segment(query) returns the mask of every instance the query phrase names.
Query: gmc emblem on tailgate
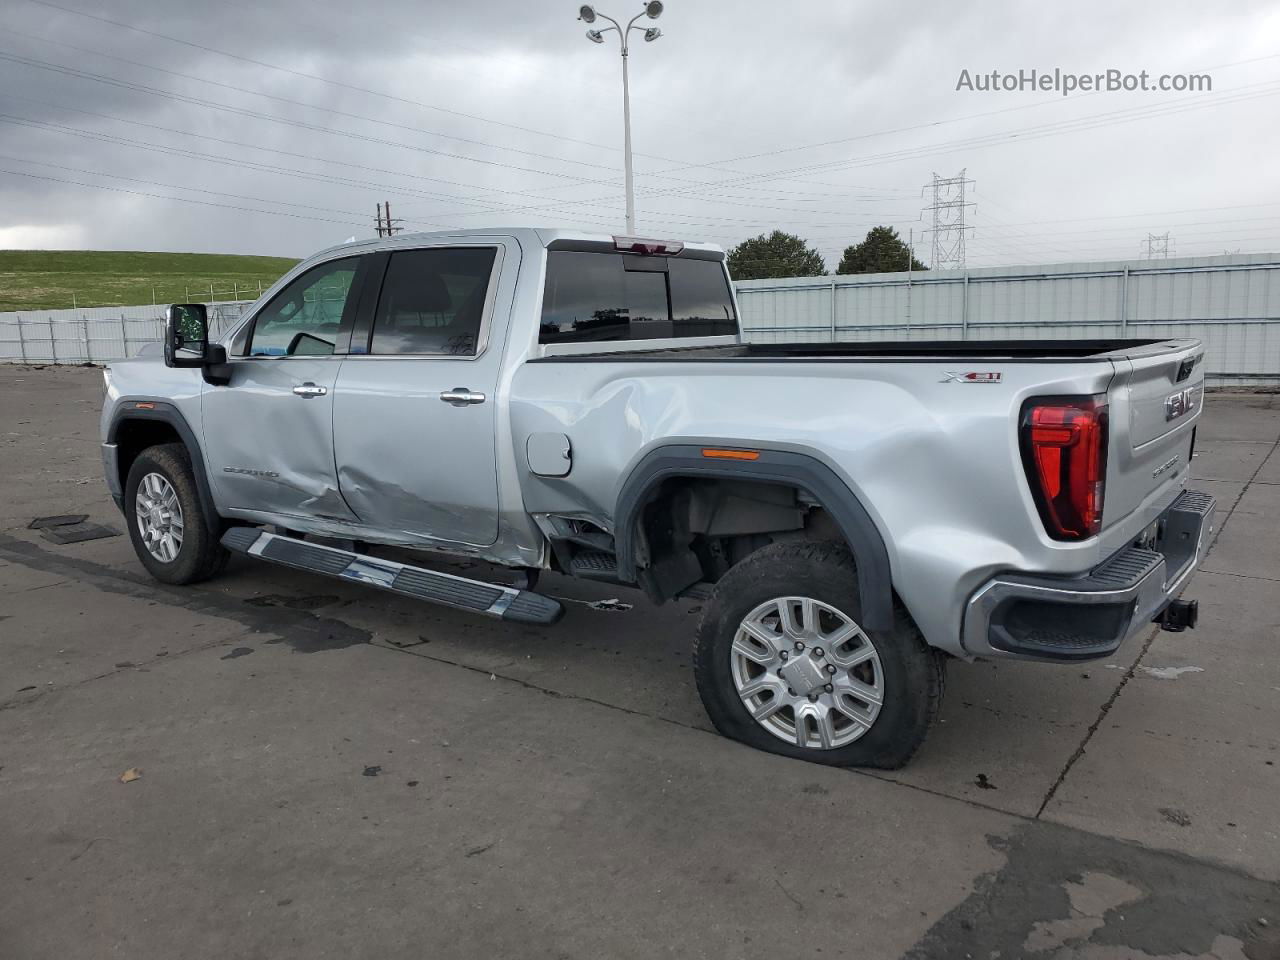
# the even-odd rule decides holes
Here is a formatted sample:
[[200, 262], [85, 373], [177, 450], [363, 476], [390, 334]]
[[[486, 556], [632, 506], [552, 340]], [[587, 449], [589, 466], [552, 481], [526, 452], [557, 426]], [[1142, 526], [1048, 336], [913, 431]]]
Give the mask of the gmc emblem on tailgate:
[[1165, 407], [1166, 421], [1170, 421], [1194, 411], [1196, 403], [1196, 388], [1189, 387], [1165, 398]]

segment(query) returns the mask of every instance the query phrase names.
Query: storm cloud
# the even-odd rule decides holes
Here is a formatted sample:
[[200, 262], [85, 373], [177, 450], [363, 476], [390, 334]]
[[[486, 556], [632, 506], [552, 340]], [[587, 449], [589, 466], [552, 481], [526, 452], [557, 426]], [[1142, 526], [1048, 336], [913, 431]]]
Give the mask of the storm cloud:
[[[1280, 248], [1280, 129], [1275, 120], [1280, 84], [1280, 10], [1270, 3], [925, 3], [910, 5], [670, 0], [655, 44], [634, 39], [631, 67], [639, 233], [731, 244], [776, 226], [807, 237], [834, 268], [842, 248], [882, 222], [914, 236], [922, 259], [929, 260], [922, 187], [934, 173], [973, 177], [971, 265], [1134, 257], [1145, 234], [1171, 232], [1178, 255]], [[315, 2], [4, 0], [0, 47], [0, 246], [209, 251], [300, 256], [352, 236], [372, 236], [375, 204], [388, 199], [408, 230], [538, 223], [622, 232], [620, 65], [615, 40], [591, 44], [571, 2]], [[1130, 92], [1073, 93], [956, 90], [960, 75], [1054, 69], [1079, 73], [1209, 74], [1212, 93]], [[640, 5], [609, 3], [602, 10], [629, 18]]]

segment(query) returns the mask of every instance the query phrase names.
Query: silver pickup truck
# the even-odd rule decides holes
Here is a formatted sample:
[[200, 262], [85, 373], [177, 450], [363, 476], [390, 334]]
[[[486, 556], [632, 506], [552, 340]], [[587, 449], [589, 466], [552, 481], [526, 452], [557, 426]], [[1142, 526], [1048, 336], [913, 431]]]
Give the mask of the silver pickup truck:
[[[106, 478], [143, 566], [164, 583], [188, 584], [216, 575], [232, 552], [519, 623], [549, 624], [563, 613], [559, 602], [535, 591], [541, 570], [639, 588], [655, 603], [696, 596], [704, 605], [692, 653], [696, 682], [710, 718], [722, 733], [766, 750], [836, 765], [902, 766], [918, 748], [938, 711], [947, 659], [1002, 658], [1072, 663], [1107, 656], [1152, 621], [1174, 630], [1195, 625], [1196, 604], [1175, 598], [1197, 563], [1213, 523], [1214, 499], [1185, 489], [1203, 395], [1203, 352], [1197, 340], [745, 344], [722, 250], [707, 245], [525, 228], [394, 237], [333, 247], [296, 266], [215, 343], [201, 304], [170, 307], [163, 351], [109, 366], [101, 425]], [[495, 582], [461, 578], [415, 563], [423, 552], [480, 558], [512, 571]]]

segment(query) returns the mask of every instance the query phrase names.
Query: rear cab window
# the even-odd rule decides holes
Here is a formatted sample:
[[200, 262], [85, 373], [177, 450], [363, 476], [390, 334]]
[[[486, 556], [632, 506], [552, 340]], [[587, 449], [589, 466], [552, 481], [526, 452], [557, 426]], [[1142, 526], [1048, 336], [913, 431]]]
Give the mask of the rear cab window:
[[631, 341], [737, 335], [738, 323], [726, 274], [721, 260], [568, 250], [549, 250], [539, 341], [543, 344]]

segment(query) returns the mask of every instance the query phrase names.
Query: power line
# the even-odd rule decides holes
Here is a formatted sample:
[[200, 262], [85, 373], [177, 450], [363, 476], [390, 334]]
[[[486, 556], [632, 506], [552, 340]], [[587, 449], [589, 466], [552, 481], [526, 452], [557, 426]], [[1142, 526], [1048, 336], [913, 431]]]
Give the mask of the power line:
[[6, 31], [6, 35], [22, 37], [115, 61], [135, 67], [214, 86], [291, 105], [407, 131], [442, 138], [495, 150], [501, 150], [548, 160], [585, 166], [596, 169], [613, 171], [613, 166], [584, 161], [507, 146], [381, 119], [367, 115], [332, 108], [276, 95], [267, 92], [181, 72], [95, 50], [10, 29]]
[[523, 132], [616, 152], [618, 148], [493, 119], [391, 94], [263, 61], [151, 30], [45, 0], [29, 0], [29, 2], [178, 44], [302, 78], [400, 103]]
[[[485, 214], [508, 213], [512, 205], [434, 193], [400, 185], [364, 180], [355, 180], [330, 174], [265, 163], [242, 157], [229, 157], [225, 155], [170, 146], [16, 115], [0, 114], [0, 122], [52, 131], [93, 141], [144, 150], [240, 169], [246, 169], [321, 183], [330, 183], [362, 189], [386, 189], [402, 195], [489, 206], [476, 213]], [[438, 179], [308, 155], [200, 134], [171, 131], [188, 136], [300, 158], [341, 165], [357, 169], [431, 180]], [[612, 220], [602, 220], [583, 213], [574, 213], [576, 222], [594, 223], [611, 228], [617, 224]], [[660, 217], [706, 226], [706, 221], [664, 213]], [[415, 217], [410, 222], [428, 225], [438, 221]], [[123, 121], [163, 130], [171, 129], [137, 121]], [[77, 111], [93, 116], [99, 115], [88, 111]], [[858, 222], [851, 222], [849, 226], [859, 226]], [[449, 216], [448, 212], [436, 216]]]
[[[505, 127], [523, 132], [604, 149], [616, 150], [615, 147], [578, 139], [492, 119], [447, 108], [355, 85], [257, 60], [227, 51], [149, 30], [119, 21], [89, 13], [45, 0], [31, 0], [31, 2], [47, 7], [158, 38], [166, 40], [277, 71], [382, 98], [473, 120]], [[796, 179], [795, 171], [783, 171], [766, 174], [753, 175], [740, 182], [753, 182], [763, 179]], [[818, 144], [810, 144], [798, 149], [810, 149], [874, 135], [861, 135], [856, 138], [845, 138], [841, 141], [830, 141]], [[987, 113], [998, 113], [1042, 105], [1055, 101], [1044, 101], [1040, 103], [1007, 108], [999, 111], [990, 111]], [[1223, 65], [1227, 67], [1268, 59], [1275, 55], [1270, 55]], [[708, 167], [727, 162], [735, 162], [731, 161], [715, 161], [705, 164], [690, 164], [682, 169], [696, 167]], [[945, 120], [916, 126], [923, 127], [948, 123], [967, 118], [955, 118], [955, 120]], [[560, 205], [566, 205], [578, 203], [591, 203], [595, 200], [585, 201], [562, 201]], [[876, 135], [898, 132], [912, 128], [900, 128], [896, 131], [883, 131]], [[727, 183], [732, 181], [712, 181], [709, 186]], [[656, 171], [649, 175], [665, 174], [673, 171]], [[844, 163], [832, 168], [838, 169], [849, 164]], [[770, 152], [792, 152], [788, 149]], [[981, 116], [986, 114], [976, 114], [971, 117]]]
[[[255, 65], [264, 68], [397, 102], [514, 130], [619, 153], [618, 147], [566, 136], [493, 119], [424, 102], [296, 70], [147, 29], [45, 0], [29, 0], [33, 3], [153, 37]], [[636, 152], [636, 155], [669, 163], [683, 163], [683, 161], [656, 155]], [[723, 169], [716, 162], [697, 166]], [[739, 171], [726, 171], [736, 175]]]
[[252, 213], [257, 213], [351, 226], [357, 224], [351, 221], [342, 221], [307, 215], [225, 204], [191, 198], [169, 196], [99, 184], [86, 183], [79, 181], [0, 168], [1, 173], [38, 180], [47, 181], [124, 194], [168, 200]]
[[0, 160], [22, 163], [120, 180], [151, 186], [156, 186], [236, 199], [276, 204], [355, 217], [361, 216], [350, 211], [247, 195], [243, 195], [195, 187], [106, 173], [98, 170], [94, 170], [0, 154]]
[[[290, 105], [406, 131], [455, 141], [489, 149], [505, 151], [555, 162], [572, 164], [607, 171], [615, 170], [612, 166], [508, 146], [382, 119], [359, 113], [332, 108], [174, 70], [68, 43], [10, 29], [6, 34], [56, 46], [152, 71]], [[30, 60], [30, 65], [47, 69], [72, 70], [77, 77], [113, 84], [125, 84], [157, 95], [155, 89], [116, 77], [104, 77], [63, 65], [9, 53], [8, 57]], [[645, 171], [644, 176], [659, 176], [679, 183], [701, 184], [707, 181], [669, 176], [665, 173]], [[240, 108], [192, 98], [199, 105], [242, 112]], [[791, 191], [780, 191], [798, 196], [813, 196], [816, 203], [829, 199], [829, 194], [809, 194]], [[587, 178], [574, 178], [572, 183], [597, 184], [609, 182]], [[864, 202], [882, 202], [893, 198], [856, 198]], [[288, 118], [271, 117], [272, 121], [289, 123]], [[860, 189], [894, 190], [890, 188], [865, 187]], [[163, 95], [183, 97], [165, 90]], [[728, 171], [738, 175], [742, 171]]]
[[[669, 173], [706, 166], [735, 163], [789, 153], [805, 151], [846, 144], [868, 139], [925, 129], [976, 119], [1073, 101], [1077, 101], [1098, 95], [1106, 91], [1095, 91], [1076, 95], [1070, 98], [1062, 97], [1013, 106], [940, 120], [928, 121], [921, 123], [824, 141], [815, 142], [721, 159], [708, 164], [692, 164], [663, 171], [654, 171], [650, 175]], [[1206, 71], [1225, 69], [1278, 58], [1280, 54], [1273, 54], [1201, 68]]]
[[[495, 193], [524, 197], [532, 196], [525, 192], [493, 187], [482, 187], [475, 184], [388, 168], [382, 168], [266, 146], [255, 143], [224, 138], [84, 109], [34, 98], [0, 92], [2, 97], [107, 120], [174, 134], [185, 139], [197, 139], [322, 163], [348, 167], [359, 170], [431, 182], [468, 189], [480, 189]], [[27, 123], [55, 127], [65, 132], [75, 131], [75, 135], [116, 138], [114, 134], [85, 130], [24, 117], [16, 118], [11, 115], [0, 115], [22, 120]], [[445, 194], [421, 193], [425, 197], [466, 204], [480, 205], [493, 204], [493, 200]], [[159, 145], [119, 138], [128, 144], [160, 149], [167, 149]], [[291, 174], [300, 172], [281, 167]], [[241, 161], [252, 165], [256, 161]]]
[[83, 129], [11, 115], [0, 114], [0, 122], [9, 123], [62, 133], [98, 142], [129, 147], [238, 168], [253, 170], [297, 178], [363, 188], [370, 187], [383, 187], [426, 197], [436, 196], [413, 188], [396, 187], [343, 178], [321, 173], [267, 164], [242, 158], [231, 158], [220, 155], [151, 143]]
[[[1101, 127], [1245, 101], [1280, 93], [1280, 85], [1270, 81], [1238, 88], [1234, 97], [1217, 94], [1194, 96], [1174, 103], [1112, 111], [1086, 117], [927, 145], [879, 154], [787, 169], [763, 172], [734, 180], [724, 180], [708, 183], [708, 187], [725, 186], [787, 178], [792, 175], [900, 162], [932, 155], [1001, 144], [1008, 141], [1025, 141], [1070, 133], [1083, 132]], [[689, 190], [670, 188], [642, 193], [645, 197], [688, 195]], [[583, 201], [565, 200], [565, 205]]]
[[[374, 167], [242, 141], [193, 132], [18, 95], [3, 93], [3, 97], [108, 120], [175, 134], [184, 138], [195, 138], [237, 147], [394, 176], [439, 183], [464, 189], [482, 189], [488, 192], [525, 198], [534, 198], [529, 192], [496, 187], [478, 187], [474, 184], [386, 168]], [[498, 212], [524, 212], [547, 208], [549, 204], [530, 204], [518, 206], [487, 198], [425, 193], [417, 190], [418, 195], [431, 199], [480, 207], [474, 214], [483, 215]], [[28, 124], [52, 125], [65, 132], [74, 131], [73, 135], [95, 138], [117, 136], [112, 134], [53, 124], [27, 117], [17, 118]], [[787, 207], [775, 207], [756, 202], [742, 203], [725, 198], [724, 203], [756, 209], [771, 209], [789, 212], [810, 213], [810, 211]], [[616, 204], [608, 199], [602, 198], [596, 201], [580, 201], [578, 204], [612, 210]], [[449, 210], [434, 214], [440, 216], [464, 216], [472, 214]], [[383, 184], [368, 184], [381, 189], [405, 190]], [[141, 142], [119, 137], [132, 146]], [[158, 145], [142, 143], [149, 148], [166, 149]]]
[[449, 152], [432, 148], [277, 116], [187, 95], [173, 93], [142, 84], [80, 70], [62, 65], [0, 52], [0, 59], [22, 64], [78, 78], [136, 91], [167, 100], [201, 106], [237, 115], [374, 144], [410, 150], [452, 159], [524, 172], [582, 183], [609, 185], [607, 180], [582, 178], [567, 174]]
[[[232, 158], [206, 152], [199, 152], [126, 138], [111, 134], [83, 130], [74, 127], [10, 115], [0, 114], [0, 121], [78, 136], [98, 142], [132, 147], [206, 162], [286, 176], [293, 180], [302, 179], [363, 189], [372, 188], [383, 188], [410, 195], [435, 196], [428, 193], [398, 186], [357, 180], [293, 168], [265, 164], [243, 158]], [[684, 227], [715, 227], [716, 224], [677, 214], [660, 213], [655, 222], [679, 223]], [[405, 222], [449, 229], [457, 225], [419, 217], [405, 218]], [[587, 215], [575, 214], [575, 221], [593, 223], [612, 228], [616, 224], [611, 220], [597, 220]], [[831, 227], [858, 227], [873, 224], [875, 219], [845, 224], [832, 224]], [[185, 189], [179, 185], [161, 183], [160, 186]], [[95, 173], [99, 172], [67, 167], [78, 172]], [[487, 212], [502, 213], [501, 208]], [[155, 185], [155, 181], [138, 181]], [[265, 198], [250, 197], [246, 199], [260, 200]]]

